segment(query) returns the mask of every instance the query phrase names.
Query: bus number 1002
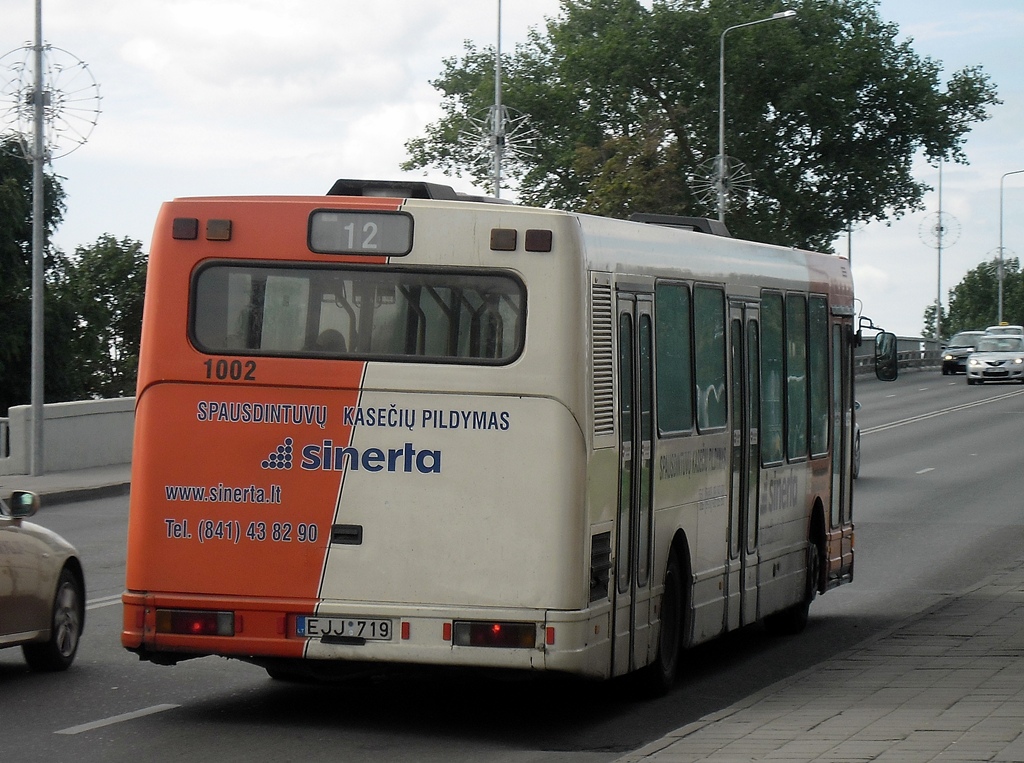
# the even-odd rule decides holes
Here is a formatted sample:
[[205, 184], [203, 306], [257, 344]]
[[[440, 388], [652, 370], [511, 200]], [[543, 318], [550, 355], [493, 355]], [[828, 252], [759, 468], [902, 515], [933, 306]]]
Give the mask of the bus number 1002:
[[256, 362], [252, 360], [245, 361], [220, 359], [216, 361], [209, 359], [204, 362], [206, 370], [206, 378], [211, 379], [239, 381], [243, 380], [255, 382]]

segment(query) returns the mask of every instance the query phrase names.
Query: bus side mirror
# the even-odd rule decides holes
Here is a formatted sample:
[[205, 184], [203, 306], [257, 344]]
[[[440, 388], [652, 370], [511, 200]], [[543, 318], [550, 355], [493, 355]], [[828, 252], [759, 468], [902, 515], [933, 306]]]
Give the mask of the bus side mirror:
[[898, 374], [897, 339], [895, 335], [891, 332], [881, 332], [875, 336], [875, 372], [878, 379], [884, 381], [892, 381], [896, 379]]

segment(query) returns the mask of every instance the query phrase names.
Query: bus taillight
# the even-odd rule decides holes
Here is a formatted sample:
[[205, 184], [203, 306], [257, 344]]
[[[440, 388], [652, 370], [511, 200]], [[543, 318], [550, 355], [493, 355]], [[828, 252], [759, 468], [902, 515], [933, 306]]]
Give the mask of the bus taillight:
[[156, 629], [157, 633], [188, 635], [219, 636], [233, 636], [235, 632], [234, 621], [234, 613], [227, 611], [180, 610], [157, 609], [156, 614]]
[[471, 646], [517, 648], [532, 648], [536, 646], [537, 627], [534, 623], [455, 621], [454, 626], [453, 643], [458, 646]]

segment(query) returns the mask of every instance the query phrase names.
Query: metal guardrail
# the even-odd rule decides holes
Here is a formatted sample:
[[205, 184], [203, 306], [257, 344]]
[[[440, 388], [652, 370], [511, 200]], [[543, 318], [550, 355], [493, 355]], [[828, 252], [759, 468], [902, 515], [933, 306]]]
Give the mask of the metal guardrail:
[[925, 350], [916, 352], [899, 352], [897, 356], [899, 368], [937, 368], [941, 365], [942, 352], [939, 350]]

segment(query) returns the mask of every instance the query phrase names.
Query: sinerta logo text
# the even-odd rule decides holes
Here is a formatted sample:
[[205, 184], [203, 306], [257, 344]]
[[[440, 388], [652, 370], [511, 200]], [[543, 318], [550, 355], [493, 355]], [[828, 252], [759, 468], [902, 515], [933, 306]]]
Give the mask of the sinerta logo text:
[[301, 451], [300, 467], [305, 470], [341, 471], [347, 469], [355, 471], [360, 470], [371, 472], [397, 472], [440, 473], [442, 468], [442, 455], [440, 450], [417, 450], [411, 442], [406, 442], [402, 448], [384, 449], [373, 447], [362, 450], [352, 446], [342, 447], [335, 447], [332, 440], [326, 439], [320, 444], [310, 444], [303, 447]]

